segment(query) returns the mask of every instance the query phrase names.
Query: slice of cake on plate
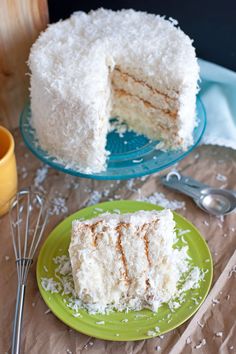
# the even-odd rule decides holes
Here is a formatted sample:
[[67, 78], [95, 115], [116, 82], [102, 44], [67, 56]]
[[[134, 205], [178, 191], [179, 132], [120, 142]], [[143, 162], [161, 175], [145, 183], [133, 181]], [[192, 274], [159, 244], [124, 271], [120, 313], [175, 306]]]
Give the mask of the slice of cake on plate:
[[161, 211], [140, 211], [123, 215], [111, 214], [104, 214], [91, 220], [79, 221], [73, 221], [71, 240], [69, 251], [76, 294], [90, 311], [104, 313], [110, 309], [125, 310], [129, 309], [136, 310], [147, 308], [156, 311], [163, 302], [167, 302], [175, 295], [180, 275], [177, 264], [178, 252], [172, 247], [176, 241], [175, 232], [175, 223], [172, 212], [168, 210]]

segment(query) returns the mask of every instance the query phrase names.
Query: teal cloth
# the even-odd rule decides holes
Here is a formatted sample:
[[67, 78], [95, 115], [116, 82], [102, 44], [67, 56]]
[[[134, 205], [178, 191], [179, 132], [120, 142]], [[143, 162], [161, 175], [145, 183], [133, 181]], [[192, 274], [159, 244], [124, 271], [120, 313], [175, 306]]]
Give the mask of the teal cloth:
[[200, 144], [211, 144], [224, 146], [236, 149], [236, 73], [232, 71], [212, 63], [199, 59], [201, 83], [200, 84], [200, 96], [205, 106], [207, 118], [207, 123], [206, 130]]

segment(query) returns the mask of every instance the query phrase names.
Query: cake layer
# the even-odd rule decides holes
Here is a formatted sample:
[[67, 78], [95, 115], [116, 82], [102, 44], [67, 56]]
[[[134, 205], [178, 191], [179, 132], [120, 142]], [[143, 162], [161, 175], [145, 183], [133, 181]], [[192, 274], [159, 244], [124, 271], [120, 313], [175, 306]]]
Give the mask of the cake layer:
[[154, 106], [164, 110], [173, 111], [177, 111], [179, 107], [178, 96], [176, 92], [176, 97], [171, 97], [171, 94], [173, 94], [173, 90], [168, 90], [164, 87], [157, 87], [157, 85], [153, 86], [149, 85], [146, 81], [142, 81], [138, 78], [124, 72], [119, 68], [115, 67], [113, 71], [111, 80], [113, 89], [117, 89], [125, 91], [135, 96], [137, 96], [148, 102]]
[[151, 139], [155, 140], [159, 139], [165, 141], [165, 147], [177, 148], [182, 146], [182, 140], [178, 133], [178, 126], [179, 122], [177, 119], [176, 112], [170, 112], [164, 109], [161, 109], [138, 97], [130, 94], [122, 90], [113, 90], [113, 97], [112, 116], [118, 117], [127, 122], [128, 126], [138, 133], [145, 135]]
[[162, 211], [141, 211], [131, 214], [118, 215], [114, 214], [106, 214], [90, 220], [73, 222], [71, 241], [69, 249], [76, 294], [91, 310], [103, 312], [110, 308], [115, 308], [119, 310], [149, 308], [156, 311], [160, 304], [169, 300], [176, 293], [176, 287], [179, 277], [173, 245], [175, 237], [174, 229], [175, 225], [171, 211], [166, 210]]

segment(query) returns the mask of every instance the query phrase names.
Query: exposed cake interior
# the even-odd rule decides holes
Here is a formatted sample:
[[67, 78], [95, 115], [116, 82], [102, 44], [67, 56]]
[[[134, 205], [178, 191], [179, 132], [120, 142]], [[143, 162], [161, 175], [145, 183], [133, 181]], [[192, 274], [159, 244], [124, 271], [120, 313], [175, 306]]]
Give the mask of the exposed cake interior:
[[104, 312], [108, 309], [114, 308], [119, 310], [128, 309], [138, 310], [144, 308], [149, 308], [155, 311], [162, 303], [170, 300], [177, 290], [177, 283], [180, 277], [180, 272], [178, 268], [178, 262], [184, 267], [186, 259], [181, 256], [178, 250], [173, 248], [175, 240], [175, 224], [171, 210], [163, 211], [141, 211], [125, 215], [106, 214], [90, 220], [73, 222], [71, 243], [69, 249], [76, 294], [81, 301], [92, 311]]
[[178, 136], [179, 122], [177, 118], [179, 108], [178, 93], [174, 90], [169, 90], [149, 84], [148, 82], [138, 78], [134, 74], [126, 72], [120, 67], [116, 66], [111, 74], [112, 100], [111, 117], [117, 117], [126, 122], [130, 128], [137, 132], [145, 135], [151, 139], [162, 139], [167, 147], [180, 147], [184, 140]]

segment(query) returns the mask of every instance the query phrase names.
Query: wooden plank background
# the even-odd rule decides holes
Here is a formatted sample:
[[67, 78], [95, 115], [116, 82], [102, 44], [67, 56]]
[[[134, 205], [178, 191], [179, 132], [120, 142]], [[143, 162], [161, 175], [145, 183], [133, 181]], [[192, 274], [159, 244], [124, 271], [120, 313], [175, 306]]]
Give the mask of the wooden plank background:
[[28, 90], [29, 78], [26, 74], [28, 70], [26, 62], [28, 58], [30, 48], [32, 44], [36, 39], [41, 31], [47, 26], [48, 20], [48, 9], [47, 0], [1, 0], [0, 5], [0, 124], [12, 129], [18, 126], [19, 115], [22, 109], [28, 94]]

